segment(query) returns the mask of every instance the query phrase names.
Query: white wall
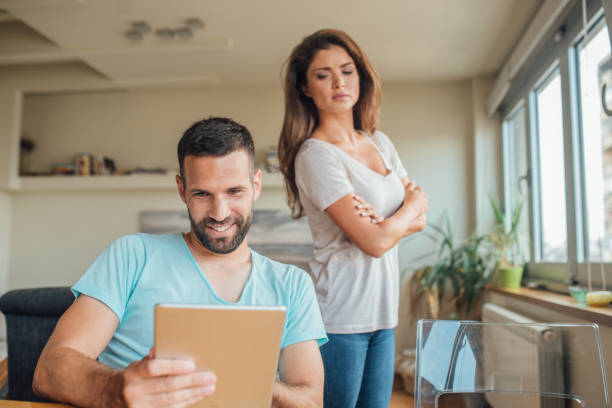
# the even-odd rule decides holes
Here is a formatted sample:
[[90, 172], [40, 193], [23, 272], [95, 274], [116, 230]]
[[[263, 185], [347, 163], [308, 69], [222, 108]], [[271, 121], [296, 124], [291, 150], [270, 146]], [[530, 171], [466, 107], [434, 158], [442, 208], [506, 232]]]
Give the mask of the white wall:
[[[223, 115], [231, 117], [247, 126], [253, 134], [258, 152], [256, 161], [261, 162], [268, 146], [276, 144], [283, 114], [283, 101], [280, 86], [244, 88], [220, 87], [211, 88], [68, 94], [32, 95], [24, 97], [24, 132], [38, 144], [33, 159], [33, 169], [45, 170], [51, 162], [69, 160], [75, 152], [87, 151], [115, 158], [119, 167], [142, 165], [175, 167], [175, 147], [182, 131], [194, 121], [210, 115]], [[10, 273], [8, 280], [9, 288], [72, 284], [112, 239], [138, 229], [138, 212], [142, 210], [182, 208], [175, 191], [106, 192], [15, 192], [12, 196]], [[380, 127], [393, 141], [411, 177], [424, 187], [430, 199], [430, 222], [437, 222], [444, 211], [450, 215], [458, 237], [466, 236], [475, 226], [472, 206], [474, 190], [473, 92], [471, 80], [446, 82], [384, 84]], [[432, 249], [434, 245], [421, 235], [401, 243], [400, 257], [403, 267], [409, 270], [419, 265], [410, 262], [417, 256]], [[412, 326], [407, 324], [409, 312], [408, 301], [404, 298], [401, 305], [397, 347], [401, 349], [414, 343]], [[258, 209], [285, 207], [284, 191], [277, 189], [266, 189], [257, 204]]]
[[497, 116], [489, 117], [486, 107], [487, 100], [495, 82], [493, 77], [481, 77], [472, 79], [472, 98], [474, 163], [473, 170], [474, 190], [471, 207], [476, 230], [479, 234], [488, 233], [494, 225], [494, 217], [489, 200], [489, 194], [502, 198], [503, 179], [502, 158], [502, 134], [501, 121]]
[[0, 191], [0, 293], [4, 293], [8, 287], [10, 251], [11, 241], [11, 220], [12, 210], [11, 212], [12, 203], [11, 196], [8, 194]]
[[[213, 115], [229, 116], [249, 127], [256, 141], [258, 161], [262, 161], [268, 146], [275, 144], [280, 127], [282, 111], [280, 90], [273, 88], [209, 89], [94, 93], [26, 96], [24, 106], [24, 132], [36, 142], [37, 148], [32, 158], [33, 170], [46, 170], [52, 162], [69, 160], [75, 152], [86, 151], [115, 158], [119, 167], [142, 165], [176, 168], [176, 144], [183, 131], [194, 121]], [[179, 209], [184, 207], [175, 191], [162, 190], [153, 192], [143, 191], [134, 192], [98, 191], [15, 193], [13, 200], [13, 224], [9, 287], [14, 288], [31, 286], [72, 284], [84, 270], [110, 241], [120, 235], [138, 231], [138, 212], [145, 210]], [[266, 189], [257, 204], [257, 208], [281, 208], [285, 206], [285, 196], [280, 188]]]
[[[140, 165], [176, 167], [175, 146], [181, 132], [195, 120], [211, 115], [227, 115], [246, 125], [253, 132], [258, 151], [258, 161], [262, 162], [266, 147], [276, 144], [282, 118], [282, 95], [279, 87], [256, 88], [227, 88], [195, 89], [26, 96], [24, 106], [24, 132], [37, 143], [37, 149], [33, 156], [33, 169], [45, 171], [52, 162], [70, 160], [73, 153], [81, 151], [104, 154], [115, 158], [119, 167]], [[395, 143], [410, 175], [423, 185], [431, 199], [430, 221], [436, 221], [445, 210], [455, 219], [457, 235], [464, 235], [473, 228], [470, 218], [471, 164], [472, 160], [471, 133], [471, 91], [469, 81], [439, 83], [385, 84], [380, 126]], [[60, 224], [69, 236], [77, 220], [71, 220], [71, 213], [63, 210], [62, 198], [99, 199], [95, 194], [82, 192], [65, 195], [61, 193], [17, 194], [14, 219], [17, 226], [34, 214], [41, 214], [35, 207], [35, 203], [49, 201], [46, 207], [50, 213], [64, 213], [66, 217]], [[37, 240], [21, 240], [15, 232], [15, 260], [10, 264], [20, 272], [33, 266], [21, 251], [27, 252], [27, 243], [36, 244]], [[406, 261], [430, 247], [426, 240], [417, 238], [401, 256]], [[272, 191], [266, 190], [261, 198], [264, 206], [285, 205], [284, 197], [277, 190], [273, 201], [268, 197]], [[114, 205], [113, 201], [106, 204], [106, 215], [123, 215], [126, 204]], [[90, 221], [93, 230], [112, 228], [106, 220]], [[132, 195], [115, 194], [127, 201], [128, 196], [139, 202], [140, 192]], [[46, 222], [34, 216], [30, 223]], [[97, 241], [102, 248], [107, 241]]]
[[[473, 172], [474, 151], [473, 144], [472, 90], [470, 80], [447, 82], [396, 84], [384, 84], [383, 89], [383, 103], [381, 113], [381, 128], [393, 141], [411, 178], [423, 187], [429, 198], [430, 209], [428, 216], [428, 223], [438, 223], [445, 212], [450, 216], [456, 237], [461, 238], [469, 234], [474, 228], [472, 204], [474, 187]], [[422, 234], [417, 234], [412, 238], [405, 239], [400, 243], [399, 256], [404, 278], [400, 300], [399, 324], [396, 330], [396, 347], [398, 351], [415, 345], [415, 326], [411, 319], [411, 301], [407, 285], [412, 271], [433, 259], [414, 262], [418, 256], [436, 250], [437, 246]]]
[[67, 285], [74, 283], [101, 251], [113, 240], [121, 235], [138, 231], [138, 214], [139, 210], [180, 209], [182, 204], [177, 194], [169, 192], [142, 192], [130, 193], [120, 192], [22, 193], [14, 195], [11, 242], [10, 274], [9, 285], [10, 289], [25, 287]]
[[52, 163], [71, 161], [73, 153], [84, 152], [102, 154], [115, 159], [118, 168], [140, 166], [177, 168], [176, 145], [183, 132], [195, 121], [211, 116], [228, 116], [246, 126], [255, 138], [257, 154], [256, 163], [263, 163], [268, 147], [277, 143], [282, 118], [283, 100], [280, 87], [264, 87], [216, 88], [210, 88], [67, 94], [58, 94], [26, 96], [24, 100], [23, 120], [23, 132], [36, 142], [37, 147], [32, 156], [32, 170], [48, 171]]
[[22, 95], [18, 90], [12, 89], [3, 89], [0, 85], [0, 190], [15, 186], [17, 170], [18, 144], [20, 129], [22, 102]]
[[[115, 191], [83, 192], [62, 192], [18, 193], [13, 196], [13, 209], [11, 239], [10, 271], [8, 285], [9, 289], [42, 286], [72, 285], [110, 242], [122, 235], [139, 231], [139, 212], [150, 210], [179, 210], [185, 208], [175, 191], [163, 190], [158, 191], [119, 192]], [[279, 189], [267, 191], [257, 203], [256, 208], [271, 208], [278, 207], [278, 200], [284, 200], [284, 193]]]
[[[7, 189], [15, 186], [17, 181], [17, 156], [22, 103], [21, 94], [18, 90], [0, 88], [0, 294], [8, 288], [11, 236], [12, 200], [10, 194], [6, 192]], [[4, 331], [4, 325], [1, 326], [0, 333]]]
[[[473, 183], [471, 179], [473, 158], [472, 143], [472, 124], [471, 91], [469, 81], [398, 84], [384, 84], [383, 89], [383, 102], [381, 112], [380, 127], [393, 141], [411, 178], [423, 187], [429, 198], [430, 210], [428, 214], [428, 222], [438, 222], [444, 212], [448, 213], [458, 236], [464, 236], [470, 232], [473, 227], [470, 204]], [[418, 240], [408, 247], [401, 257], [407, 260], [429, 248], [424, 240]]]

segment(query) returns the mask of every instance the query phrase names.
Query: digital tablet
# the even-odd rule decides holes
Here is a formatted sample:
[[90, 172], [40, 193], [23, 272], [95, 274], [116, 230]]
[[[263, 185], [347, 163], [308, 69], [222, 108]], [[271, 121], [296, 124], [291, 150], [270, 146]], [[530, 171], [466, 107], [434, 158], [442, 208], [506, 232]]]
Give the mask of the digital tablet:
[[154, 337], [156, 358], [187, 359], [194, 361], [199, 369], [208, 368], [215, 372], [217, 379], [216, 391], [191, 407], [201, 408], [252, 408], [270, 407], [273, 383], [275, 379], [286, 312], [285, 307], [241, 306], [221, 306], [182, 304], [157, 304], [155, 310], [155, 320]]

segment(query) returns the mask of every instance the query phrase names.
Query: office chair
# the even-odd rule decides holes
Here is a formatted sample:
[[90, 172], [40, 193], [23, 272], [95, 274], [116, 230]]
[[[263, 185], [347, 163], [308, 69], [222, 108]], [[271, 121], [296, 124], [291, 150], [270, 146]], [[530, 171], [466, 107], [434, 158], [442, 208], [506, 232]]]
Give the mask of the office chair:
[[5, 315], [7, 332], [8, 360], [8, 392], [7, 399], [27, 401], [43, 401], [34, 394], [32, 388], [33, 374], [40, 355], [59, 318], [75, 299], [69, 287], [51, 287], [47, 288], [21, 289], [9, 291], [0, 297], [0, 311]]

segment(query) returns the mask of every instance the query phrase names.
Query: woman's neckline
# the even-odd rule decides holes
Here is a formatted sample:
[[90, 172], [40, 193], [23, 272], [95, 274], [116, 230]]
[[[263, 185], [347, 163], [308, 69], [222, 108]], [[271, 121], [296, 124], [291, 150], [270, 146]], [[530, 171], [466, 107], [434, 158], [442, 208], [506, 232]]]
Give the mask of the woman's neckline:
[[384, 156], [379, 148], [371, 137], [363, 131], [359, 131], [368, 141], [372, 145], [379, 156], [387, 172], [385, 175], [371, 168], [362, 162], [345, 151], [345, 150], [331, 142], [317, 138], [310, 137], [307, 141], [312, 140], [331, 146], [341, 152], [352, 160], [372, 173], [377, 175], [383, 178], [387, 177], [393, 173], [393, 171], [388, 164]]

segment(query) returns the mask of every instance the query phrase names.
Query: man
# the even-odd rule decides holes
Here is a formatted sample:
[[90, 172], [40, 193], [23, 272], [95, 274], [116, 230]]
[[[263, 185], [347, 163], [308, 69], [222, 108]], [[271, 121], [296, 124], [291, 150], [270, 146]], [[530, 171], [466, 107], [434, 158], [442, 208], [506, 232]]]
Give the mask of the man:
[[261, 190], [261, 172], [254, 170], [254, 145], [248, 129], [228, 119], [212, 118], [194, 124], [185, 132], [178, 145], [180, 172], [176, 179], [180, 196], [187, 207], [191, 224], [190, 233], [162, 235], [136, 234], [120, 238], [110, 245], [72, 288], [77, 299], [60, 319], [40, 358], [35, 372], [33, 387], [37, 395], [79, 406], [106, 407], [122, 406], [137, 407], [181, 407], [198, 401], [215, 391], [216, 375], [209, 371], [198, 371], [191, 361], [155, 359], [153, 345], [153, 312], [155, 304], [165, 302], [220, 304], [283, 305], [288, 309], [279, 359], [279, 379], [273, 386], [273, 407], [317, 407], [322, 405], [323, 369], [317, 341], [324, 342], [326, 338], [312, 284], [307, 274], [297, 268], [272, 261], [248, 249], [246, 235], [252, 221], [253, 205]]

